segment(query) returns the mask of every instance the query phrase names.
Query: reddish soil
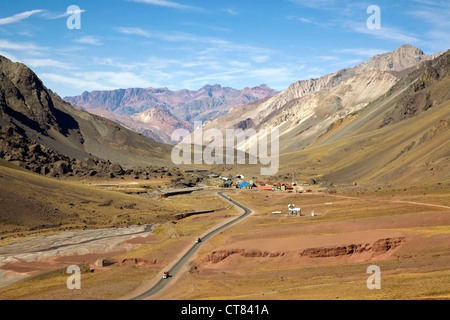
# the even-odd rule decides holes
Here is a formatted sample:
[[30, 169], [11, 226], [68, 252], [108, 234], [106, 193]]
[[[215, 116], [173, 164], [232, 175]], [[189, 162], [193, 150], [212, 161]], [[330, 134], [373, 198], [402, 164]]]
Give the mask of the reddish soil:
[[118, 254], [124, 253], [126, 250], [117, 251], [105, 253], [98, 253], [81, 255], [61, 256], [57, 256], [49, 258], [45, 258], [38, 261], [37, 260], [28, 262], [21, 260], [23, 261], [5, 263], [1, 268], [4, 270], [10, 270], [7, 276], [14, 274], [29, 275], [34, 275], [43, 272], [57, 269], [61, 268], [65, 268], [71, 265], [76, 265], [85, 262], [89, 263], [91, 266], [91, 268], [99, 268], [94, 266], [94, 263], [100, 258], [108, 258]]
[[233, 255], [238, 255], [247, 258], [259, 258], [264, 257], [273, 258], [287, 256], [296, 258], [296, 260], [303, 258], [319, 258], [342, 257], [352, 257], [355, 262], [361, 258], [362, 262], [369, 258], [374, 258], [387, 253], [392, 254], [395, 249], [402, 245], [405, 241], [405, 237], [399, 237], [395, 238], [391, 238], [379, 239], [372, 243], [354, 244], [340, 246], [320, 247], [314, 247], [296, 251], [263, 251], [256, 249], [224, 249], [214, 251], [206, 256], [203, 260], [203, 266], [205, 267], [209, 264], [215, 264], [222, 263], [222, 267], [226, 268], [228, 264], [225, 260]]

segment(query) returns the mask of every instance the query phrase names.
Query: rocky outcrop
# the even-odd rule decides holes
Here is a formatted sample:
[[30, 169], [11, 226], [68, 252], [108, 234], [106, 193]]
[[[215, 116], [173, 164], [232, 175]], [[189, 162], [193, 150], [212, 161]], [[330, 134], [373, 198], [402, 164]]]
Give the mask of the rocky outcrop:
[[141, 258], [128, 258], [120, 260], [117, 264], [120, 266], [131, 266], [143, 268], [148, 267], [154, 267], [158, 262], [156, 259], [152, 260], [152, 261]]
[[238, 253], [242, 253], [246, 250], [242, 249], [233, 249], [229, 250], [220, 250], [214, 251], [210, 254], [206, 256], [205, 260], [208, 262], [214, 263], [218, 263], [222, 261], [228, 257], [234, 254]]
[[205, 261], [213, 263], [218, 263], [224, 260], [230, 256], [236, 254], [240, 254], [240, 256], [248, 258], [263, 257], [269, 257], [271, 258], [276, 257], [283, 256], [287, 253], [281, 252], [274, 252], [262, 251], [254, 249], [247, 250], [243, 249], [231, 249], [229, 250], [220, 250], [214, 251], [206, 257]]
[[[344, 246], [309, 248], [297, 253], [300, 257], [313, 258], [324, 258], [348, 256], [358, 255], [364, 253], [368, 253], [372, 254], [372, 257], [383, 254], [397, 248], [405, 242], [405, 237], [401, 237], [397, 238], [388, 238], [380, 239], [372, 243], [360, 244], [352, 244]], [[229, 249], [225, 250], [218, 250], [214, 251], [205, 257], [204, 261], [215, 264], [220, 262], [233, 255], [238, 254], [243, 257], [249, 258], [262, 257], [266, 257], [273, 258], [283, 256], [288, 254], [291, 252], [281, 252], [277, 251], [273, 252], [263, 251], [252, 249]]]
[[179, 168], [163, 167], [156, 166], [138, 167], [124, 170], [119, 163], [113, 163], [95, 158], [73, 159], [60, 154], [54, 150], [38, 143], [23, 136], [18, 133], [11, 127], [0, 128], [0, 158], [36, 173], [51, 177], [81, 177], [114, 178], [132, 177], [135, 179], [141, 179], [148, 180], [152, 178], [172, 177], [172, 186], [178, 187], [190, 186], [194, 186], [202, 180], [201, 176], [185, 172]]
[[353, 244], [345, 246], [332, 247], [318, 248], [310, 248], [303, 250], [299, 255], [303, 257], [316, 258], [321, 258], [343, 256], [351, 255], [356, 254], [360, 254], [366, 252], [370, 252], [375, 255], [382, 254], [387, 252], [392, 249], [395, 249], [403, 243], [405, 239], [403, 238], [389, 238], [385, 239], [380, 239], [371, 244]]

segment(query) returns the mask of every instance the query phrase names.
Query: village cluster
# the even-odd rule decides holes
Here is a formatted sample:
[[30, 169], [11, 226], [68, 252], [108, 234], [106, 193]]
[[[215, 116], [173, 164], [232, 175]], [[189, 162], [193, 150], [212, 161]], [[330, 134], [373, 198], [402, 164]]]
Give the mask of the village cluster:
[[[235, 175], [235, 181], [230, 177], [225, 177], [214, 174], [210, 174], [206, 177], [211, 178], [220, 178], [223, 182], [219, 185], [224, 188], [230, 188], [234, 186], [239, 189], [251, 189], [271, 191], [282, 191], [300, 193], [310, 193], [314, 190], [298, 185], [293, 182], [291, 184], [279, 183], [275, 183], [271, 181], [266, 181], [266, 182], [255, 180], [246, 181], [244, 175]], [[302, 216], [301, 208], [296, 208], [294, 204], [288, 204], [288, 214], [295, 216]], [[274, 211], [273, 214], [282, 214], [282, 211]], [[311, 212], [311, 216], [316, 216], [313, 209]]]
[[225, 177], [214, 174], [210, 174], [206, 177], [211, 178], [218, 178], [223, 181], [219, 186], [226, 188], [230, 188], [234, 186], [240, 189], [254, 189], [270, 191], [283, 191], [299, 193], [305, 193], [312, 192], [312, 189], [301, 186], [294, 183], [288, 184], [276, 182], [269, 181], [263, 182], [265, 181], [254, 180], [246, 181], [244, 175], [235, 175], [235, 181], [230, 177]]

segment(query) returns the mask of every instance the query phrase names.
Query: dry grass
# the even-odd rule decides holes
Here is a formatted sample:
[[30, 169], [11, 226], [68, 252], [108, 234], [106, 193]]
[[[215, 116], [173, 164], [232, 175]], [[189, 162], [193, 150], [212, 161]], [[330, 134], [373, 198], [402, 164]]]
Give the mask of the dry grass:
[[[450, 279], [448, 247], [450, 243], [448, 209], [425, 204], [447, 205], [450, 193], [447, 186], [433, 184], [409, 189], [395, 189], [365, 190], [361, 188], [338, 188], [336, 194], [317, 193], [301, 194], [232, 189], [231, 197], [251, 207], [255, 213], [240, 223], [205, 242], [180, 279], [155, 298], [170, 299], [335, 299], [426, 299], [448, 298], [450, 294]], [[169, 265], [191, 245], [193, 240], [215, 225], [237, 214], [237, 210], [220, 199], [210, 190], [158, 200], [85, 186], [78, 183], [43, 179], [27, 173], [3, 168], [0, 174], [2, 180], [14, 173], [18, 178], [13, 186], [14, 190], [23, 190], [28, 183], [35, 183], [40, 189], [53, 192], [52, 206], [61, 205], [60, 211], [69, 210], [63, 207], [70, 189], [87, 211], [95, 209], [99, 216], [89, 215], [104, 222], [105, 217], [121, 221], [124, 210], [111, 205], [103, 207], [98, 205], [111, 198], [114, 203], [136, 203], [133, 215], [144, 217], [144, 212], [139, 213], [141, 209], [158, 206], [167, 217], [174, 212], [214, 209], [216, 212], [193, 216], [177, 221], [162, 221], [154, 230], [154, 238], [134, 246], [128, 252], [116, 255], [113, 259], [140, 258], [158, 262], [154, 267], [113, 266], [82, 275], [82, 290], [68, 290], [65, 285], [68, 275], [56, 272], [29, 278], [0, 290], [1, 299], [116, 299], [128, 294], [144, 283], [150, 284], [164, 267]], [[402, 234], [408, 241], [388, 257], [347, 260], [338, 258], [299, 260], [289, 255], [275, 263], [268, 258], [236, 256], [233, 266], [225, 264], [221, 267], [206, 265], [204, 260], [213, 250], [238, 247], [247, 241], [274, 242], [292, 238], [311, 242], [328, 237], [355, 244], [368, 242], [367, 237], [383, 236], [387, 234]], [[378, 265], [382, 272], [382, 290], [370, 290], [366, 288], [367, 267], [372, 264]], [[286, 215], [288, 202], [303, 208], [304, 216], [294, 217]], [[280, 216], [272, 213], [279, 210], [284, 211]], [[309, 216], [313, 209], [318, 216]], [[147, 213], [148, 220], [153, 214]]]
[[[390, 198], [372, 191], [367, 198], [356, 199], [340, 198], [324, 194], [302, 195], [271, 192], [264, 193], [249, 191], [240, 191], [231, 196], [255, 209], [255, 214], [231, 229], [205, 243], [195, 260], [191, 262], [190, 269], [180, 280], [178, 284], [163, 292], [157, 298], [166, 299], [242, 299], [248, 300], [290, 299], [437, 299], [450, 297], [450, 277], [448, 248], [450, 244], [448, 210], [420, 205], [390, 203]], [[225, 263], [222, 268], [204, 263], [205, 257], [213, 251], [225, 248], [238, 248], [247, 240], [285, 239], [291, 237], [302, 237], [307, 241], [328, 235], [348, 237], [352, 243], [365, 243], [364, 239], [352, 238], [352, 234], [360, 236], [366, 232], [371, 234], [402, 233], [407, 239], [406, 244], [402, 246], [389, 258], [347, 261], [337, 258], [325, 258], [321, 260], [306, 260], [300, 263], [296, 262], [271, 263], [269, 258], [256, 258], [235, 257], [232, 266]], [[303, 208], [314, 209], [318, 217], [291, 217], [286, 215], [286, 208], [281, 208], [285, 215], [272, 215], [272, 211], [280, 210], [280, 206], [287, 207], [287, 203], [294, 203]], [[369, 290], [365, 284], [369, 275], [365, 272], [372, 263], [381, 268], [382, 290]], [[449, 192], [438, 191], [432, 198], [435, 204], [446, 203]], [[408, 199], [425, 200], [418, 195], [405, 195], [403, 189], [393, 193], [400, 199]], [[347, 193], [348, 198], [356, 195]]]
[[[222, 200], [212, 191], [207, 191], [191, 195], [180, 195], [157, 201], [167, 208], [176, 208], [184, 206], [182, 211], [191, 211], [195, 208], [206, 209], [215, 208], [215, 212], [193, 216], [181, 220], [162, 222], [153, 229], [154, 235], [151, 240], [145, 240], [136, 244], [126, 252], [111, 256], [110, 259], [117, 261], [124, 259], [144, 259], [150, 261], [157, 261], [156, 266], [144, 267], [125, 266], [115, 265], [104, 268], [97, 268], [93, 266], [95, 258], [89, 262], [96, 272], [82, 273], [82, 290], [69, 290], [66, 286], [66, 280], [71, 275], [65, 274], [65, 270], [58, 270], [30, 277], [0, 289], [0, 299], [117, 299], [135, 290], [145, 281], [149, 282], [153, 281], [162, 268], [166, 268], [185, 250], [192, 244], [194, 239], [200, 236], [209, 228], [236, 214], [237, 210], [230, 208], [226, 209], [227, 203]], [[121, 197], [127, 196], [119, 192], [109, 192]], [[107, 191], [92, 189], [102, 193]]]
[[181, 202], [159, 201], [140, 195], [121, 193], [74, 181], [62, 181], [55, 179], [43, 177], [39, 175], [9, 167], [0, 166], [0, 235], [4, 243], [12, 238], [63, 231], [72, 229], [93, 228], [122, 227], [132, 225], [168, 221], [173, 213], [188, 211], [190, 207]]

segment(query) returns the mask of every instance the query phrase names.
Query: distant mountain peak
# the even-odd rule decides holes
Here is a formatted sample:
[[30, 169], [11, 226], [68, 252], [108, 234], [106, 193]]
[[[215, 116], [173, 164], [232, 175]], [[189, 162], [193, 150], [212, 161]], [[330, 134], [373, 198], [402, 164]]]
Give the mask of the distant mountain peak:
[[372, 70], [387, 71], [401, 71], [411, 67], [415, 66], [421, 62], [421, 61], [430, 60], [434, 57], [423, 54], [425, 53], [422, 50], [413, 46], [409, 44], [405, 44], [400, 47], [392, 51], [386, 53], [380, 54], [374, 56], [368, 60], [355, 67], [358, 73]]
[[[226, 113], [234, 106], [243, 104], [273, 96], [278, 93], [264, 84], [253, 88], [245, 88], [240, 90], [218, 84], [208, 84], [195, 91], [185, 89], [174, 91], [164, 88], [155, 89], [151, 88], [144, 89], [130, 88], [125, 90], [97, 91], [84, 93], [80, 96], [64, 98], [69, 102], [92, 113], [107, 117], [115, 121], [120, 119], [119, 123], [126, 123], [127, 127], [138, 132], [146, 133], [144, 124], [153, 132], [152, 136], [159, 135], [164, 142], [171, 143], [167, 139], [167, 133], [171, 131], [170, 124], [175, 128], [181, 127], [188, 128], [193, 121], [205, 121], [216, 118]], [[155, 131], [156, 126], [165, 130]], [[158, 120], [161, 124], [157, 124]]]

